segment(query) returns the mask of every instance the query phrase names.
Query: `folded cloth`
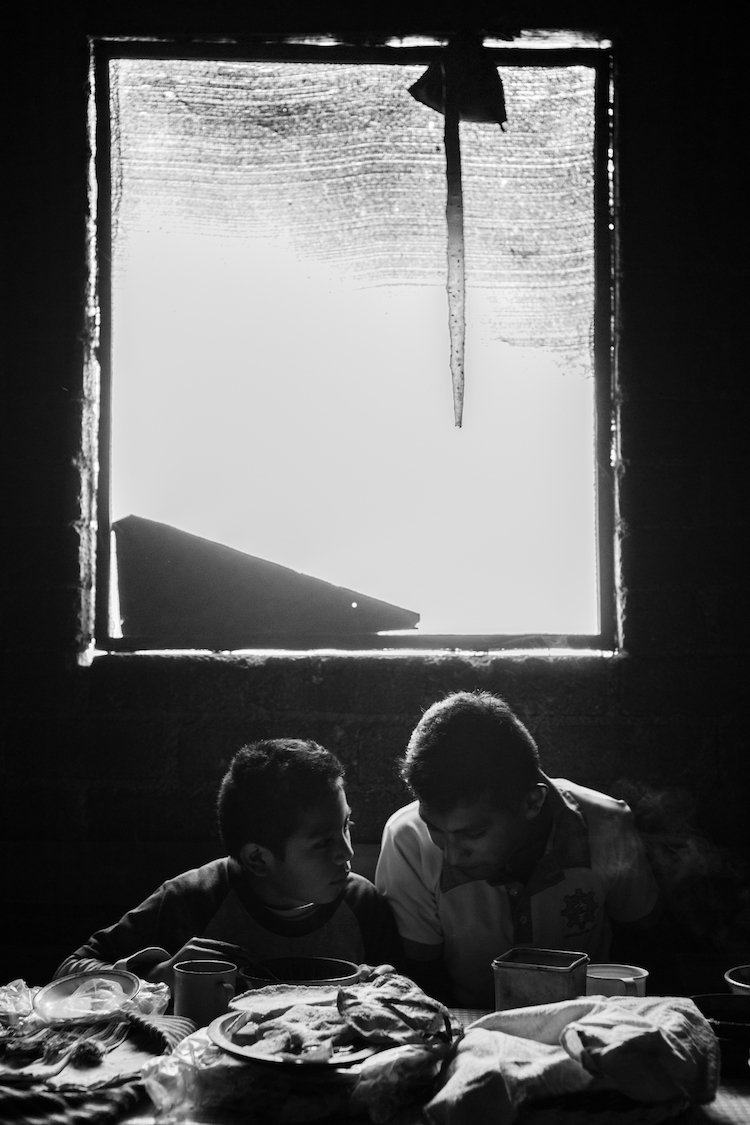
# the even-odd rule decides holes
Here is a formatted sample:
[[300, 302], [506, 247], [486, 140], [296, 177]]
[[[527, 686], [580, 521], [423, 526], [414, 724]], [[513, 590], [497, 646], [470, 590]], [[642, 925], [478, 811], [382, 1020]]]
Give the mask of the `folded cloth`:
[[135, 1031], [143, 1034], [144, 1046], [148, 1046], [154, 1053], [162, 1053], [173, 1050], [182, 1040], [196, 1031], [196, 1024], [187, 1017], [159, 1015], [147, 1015], [139, 1013], [134, 1013], [129, 1016], [131, 1024]]
[[561, 1035], [561, 1043], [572, 1058], [576, 1059], [597, 1079], [638, 1101], [659, 1102], [682, 1098], [692, 1103], [702, 1104], [712, 1100], [715, 1095], [719, 1077], [719, 1047], [713, 1030], [693, 1002], [685, 998], [650, 998], [620, 997], [615, 1005], [608, 1001], [600, 1011], [593, 1011], [566, 1026]]
[[493, 1013], [471, 1024], [445, 1071], [441, 1088], [424, 1109], [430, 1125], [511, 1125], [522, 1105], [549, 1098], [592, 1090], [614, 1090], [638, 1103], [706, 1103], [715, 1096], [719, 1073], [719, 1046], [711, 1028], [692, 1001], [685, 998], [588, 997], [556, 1003]]

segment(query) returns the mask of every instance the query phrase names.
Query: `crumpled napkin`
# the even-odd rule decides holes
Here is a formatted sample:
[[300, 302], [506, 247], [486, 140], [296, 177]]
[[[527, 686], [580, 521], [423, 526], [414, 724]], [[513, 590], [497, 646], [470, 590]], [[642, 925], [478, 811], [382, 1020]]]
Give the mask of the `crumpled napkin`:
[[0, 987], [0, 1025], [15, 1026], [32, 1012], [32, 1003], [34, 994], [40, 990], [36, 988], [30, 988], [22, 978], [18, 978], [5, 985]]
[[521, 1105], [535, 1100], [591, 1090], [614, 1090], [642, 1103], [708, 1102], [715, 1096], [719, 1075], [719, 1048], [713, 1030], [692, 1001], [686, 998], [592, 997], [493, 1013], [471, 1024], [445, 1072], [442, 1087], [424, 1109], [430, 1125], [511, 1125]]
[[718, 1042], [708, 1022], [691, 1000], [684, 998], [644, 998], [623, 997], [614, 1005], [608, 1002], [600, 1012], [592, 1011], [585, 1017], [566, 1026], [560, 1040], [566, 1051], [597, 1079], [638, 1101], [659, 1102], [682, 1098], [699, 1105], [714, 1098], [719, 1079], [720, 1059]]

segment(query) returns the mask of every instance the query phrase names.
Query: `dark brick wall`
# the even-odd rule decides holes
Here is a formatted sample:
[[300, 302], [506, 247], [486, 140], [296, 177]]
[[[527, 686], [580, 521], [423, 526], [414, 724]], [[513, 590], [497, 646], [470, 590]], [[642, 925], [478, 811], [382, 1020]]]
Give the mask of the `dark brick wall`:
[[[626, 590], [625, 653], [613, 658], [483, 654], [260, 657], [217, 655], [99, 656], [87, 667], [76, 659], [82, 631], [80, 473], [84, 351], [87, 34], [235, 28], [248, 20], [237, 3], [78, 4], [75, 16], [39, 6], [4, 63], [5, 98], [2, 337], [4, 522], [2, 587], [3, 695], [0, 712], [0, 837], [2, 841], [0, 977], [42, 982], [68, 949], [149, 891], [161, 878], [218, 853], [211, 807], [218, 777], [239, 742], [262, 735], [311, 735], [345, 760], [361, 844], [376, 844], [384, 818], [404, 799], [393, 764], [422, 708], [452, 688], [487, 687], [505, 694], [536, 734], [549, 772], [630, 795], [633, 782], [678, 796], [678, 820], [660, 830], [670, 841], [701, 831], [703, 874], [692, 881], [691, 910], [710, 920], [701, 948], [714, 974], [740, 956], [749, 962], [746, 871], [750, 785], [746, 720], [748, 608], [746, 428], [748, 384], [745, 350], [746, 242], [738, 147], [744, 128], [738, 45], [711, 48], [684, 5], [643, 22], [636, 4], [528, 3], [516, 23], [552, 26], [606, 22], [618, 35], [622, 302], [622, 573]], [[289, 15], [291, 26], [314, 25], [332, 6], [312, 3]], [[370, 21], [388, 23], [387, 5], [367, 8]], [[720, 892], [718, 902], [706, 891], [706, 871]], [[479, 11], [484, 22], [490, 6], [461, 6], [461, 12]]]

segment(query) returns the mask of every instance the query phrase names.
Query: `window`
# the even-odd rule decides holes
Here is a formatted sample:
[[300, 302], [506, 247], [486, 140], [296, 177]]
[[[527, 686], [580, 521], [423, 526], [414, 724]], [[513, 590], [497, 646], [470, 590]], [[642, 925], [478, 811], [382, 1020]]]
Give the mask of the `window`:
[[446, 284], [446, 165], [442, 116], [408, 93], [445, 44], [398, 42], [368, 48], [337, 43], [182, 45], [106, 41], [95, 44], [102, 379], [98, 642], [111, 647], [232, 647], [612, 645], [614, 638], [613, 488], [611, 483], [612, 217], [611, 57], [606, 47], [532, 39], [484, 44], [504, 83], [509, 124], [460, 124], [466, 258], [466, 344], [463, 424], [454, 425]]

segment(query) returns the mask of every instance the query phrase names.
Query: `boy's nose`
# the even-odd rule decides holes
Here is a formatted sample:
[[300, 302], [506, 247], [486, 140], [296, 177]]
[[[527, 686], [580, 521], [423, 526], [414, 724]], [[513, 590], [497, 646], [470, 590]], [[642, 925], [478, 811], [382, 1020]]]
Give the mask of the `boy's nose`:
[[352, 858], [354, 854], [354, 850], [349, 839], [346, 837], [342, 836], [337, 851], [337, 858], [340, 858], [344, 862], [349, 862]]
[[446, 863], [452, 866], [459, 866], [463, 848], [446, 834], [441, 841], [440, 846], [444, 853], [444, 858]]

